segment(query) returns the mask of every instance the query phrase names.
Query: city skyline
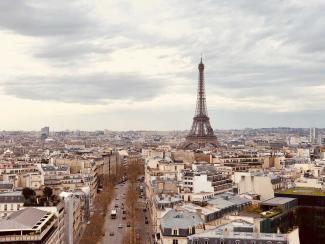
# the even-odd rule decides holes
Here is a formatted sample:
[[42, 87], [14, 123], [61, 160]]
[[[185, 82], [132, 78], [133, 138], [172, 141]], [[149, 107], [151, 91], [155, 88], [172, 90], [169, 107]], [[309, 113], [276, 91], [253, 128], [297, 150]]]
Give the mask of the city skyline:
[[232, 129], [288, 126], [293, 127], [324, 127], [322, 122], [325, 118], [324, 85], [325, 34], [323, 28], [325, 4], [320, 1], [250, 1], [185, 1], [159, 1], [155, 3], [148, 1], [121, 1], [115, 2], [91, 1], [0, 1], [0, 50], [2, 54], [0, 61], [0, 107], [2, 111], [0, 130], [38, 130], [46, 124], [55, 130], [75, 129], [86, 130], [106, 129], [113, 130], [186, 130], [190, 128], [194, 112], [197, 82], [196, 67], [202, 51], [206, 69], [205, 75], [209, 112], [212, 129]]

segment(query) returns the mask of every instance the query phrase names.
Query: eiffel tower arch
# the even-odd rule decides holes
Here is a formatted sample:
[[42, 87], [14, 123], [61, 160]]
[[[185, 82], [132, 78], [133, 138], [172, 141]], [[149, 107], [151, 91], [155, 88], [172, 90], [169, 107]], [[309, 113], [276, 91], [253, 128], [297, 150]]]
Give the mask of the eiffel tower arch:
[[217, 139], [211, 126], [210, 121], [207, 110], [206, 101], [205, 89], [204, 72], [204, 65], [201, 57], [201, 60], [198, 66], [199, 72], [199, 76], [197, 96], [196, 110], [191, 129], [189, 133], [186, 137], [185, 148], [194, 147], [198, 148], [199, 147], [203, 147], [209, 145], [217, 146]]

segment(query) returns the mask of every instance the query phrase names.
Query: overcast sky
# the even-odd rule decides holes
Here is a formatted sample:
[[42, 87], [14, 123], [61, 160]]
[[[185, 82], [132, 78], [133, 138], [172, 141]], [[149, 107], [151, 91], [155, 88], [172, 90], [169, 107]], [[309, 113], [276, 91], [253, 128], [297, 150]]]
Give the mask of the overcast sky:
[[36, 130], [48, 124], [53, 130], [74, 129], [94, 130], [99, 129], [124, 130], [131, 129], [146, 129], [169, 130], [190, 128], [195, 107], [198, 72], [197, 66], [202, 52], [205, 65], [207, 103], [211, 123], [214, 129], [287, 126], [296, 127], [325, 127], [325, 0], [320, 0], [120, 0], [0, 0], [0, 130]]

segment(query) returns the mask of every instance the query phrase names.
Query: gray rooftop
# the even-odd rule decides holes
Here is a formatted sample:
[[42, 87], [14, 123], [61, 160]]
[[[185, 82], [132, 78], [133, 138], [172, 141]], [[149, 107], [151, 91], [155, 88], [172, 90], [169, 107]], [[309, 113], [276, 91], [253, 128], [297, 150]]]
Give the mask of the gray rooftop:
[[46, 211], [40, 210], [36, 208], [29, 207], [15, 212], [10, 215], [7, 219], [0, 219], [0, 231], [13, 230], [29, 230], [33, 228], [44, 216], [48, 214]]
[[208, 200], [208, 204], [214, 205], [220, 209], [224, 209], [229, 207], [236, 206], [236, 204], [228, 200], [226, 200], [220, 197], [216, 197], [218, 198], [213, 198], [210, 200]]
[[201, 233], [192, 235], [187, 238], [191, 240], [198, 238], [234, 238], [244, 240], [250, 240], [254, 239], [259, 240], [264, 240], [285, 241], [286, 239], [286, 234], [264, 233], [250, 232], [254, 229], [254, 225], [248, 222], [240, 220], [236, 220], [234, 221], [229, 223], [210, 230], [205, 231]]
[[156, 203], [161, 204], [166, 204], [175, 203], [183, 201], [183, 199], [179, 197], [167, 196], [162, 196], [162, 198], [161, 198], [157, 195], [156, 194], [155, 199]]
[[187, 229], [191, 227], [199, 225], [204, 223], [202, 219], [200, 218], [199, 214], [186, 211], [177, 211], [173, 209], [172, 209], [164, 215], [161, 219], [161, 224], [162, 228], [172, 228]]
[[21, 191], [14, 191], [12, 192], [8, 192], [0, 193], [0, 203], [19, 203], [24, 202], [24, 198]]
[[262, 202], [262, 204], [267, 205], [282, 205], [290, 202], [295, 200], [297, 198], [281, 197], [276, 197], [269, 199]]
[[9, 190], [13, 188], [13, 183], [6, 182], [0, 181], [0, 189], [7, 190]]

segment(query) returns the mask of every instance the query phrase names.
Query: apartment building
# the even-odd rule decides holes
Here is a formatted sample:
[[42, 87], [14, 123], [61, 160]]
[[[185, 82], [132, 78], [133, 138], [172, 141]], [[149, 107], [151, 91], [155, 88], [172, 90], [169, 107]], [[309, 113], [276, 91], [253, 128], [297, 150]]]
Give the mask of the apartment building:
[[58, 220], [54, 213], [46, 211], [41, 210], [36, 208], [31, 207], [29, 208], [21, 209], [12, 214], [8, 217], [4, 219], [0, 219], [0, 242], [11, 243], [31, 243], [54, 244], [61, 244], [60, 237], [60, 232]]
[[14, 212], [19, 211], [23, 206], [24, 202], [24, 198], [21, 191], [14, 191], [12, 192], [6, 192], [0, 193], [0, 217], [2, 218], [6, 217], [10, 215]]
[[246, 243], [253, 244], [299, 244], [299, 233], [297, 228], [288, 234], [270, 233], [262, 233], [258, 232], [253, 224], [249, 222], [241, 220], [235, 220], [231, 222], [213, 229], [205, 231], [204, 232], [188, 236], [188, 244], [248, 244]]

